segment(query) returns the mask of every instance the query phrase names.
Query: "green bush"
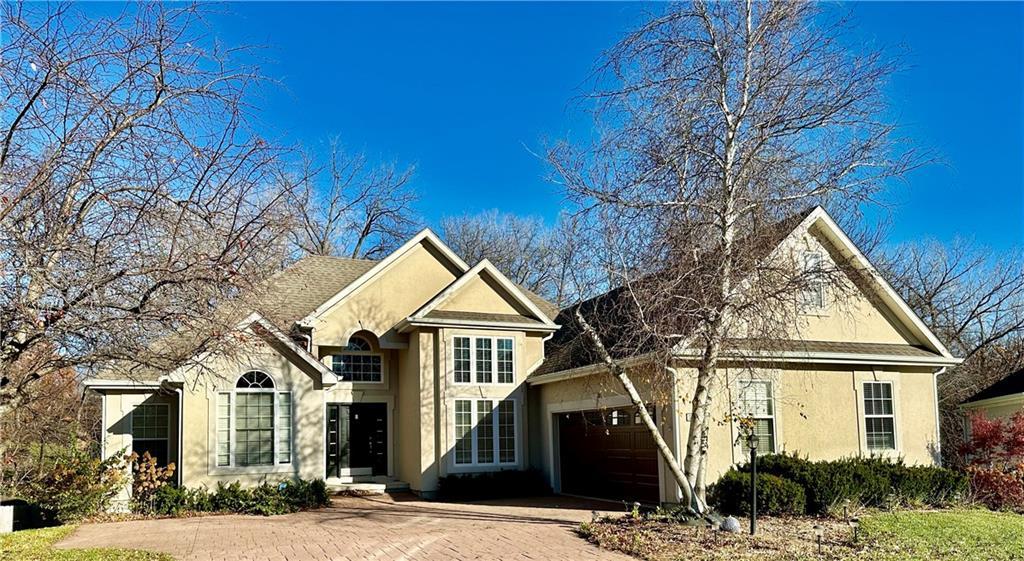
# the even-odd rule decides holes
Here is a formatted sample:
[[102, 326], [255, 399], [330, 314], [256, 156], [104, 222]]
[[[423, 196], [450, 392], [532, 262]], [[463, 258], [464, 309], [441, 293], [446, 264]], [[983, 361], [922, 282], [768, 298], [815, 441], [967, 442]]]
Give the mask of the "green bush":
[[[789, 515], [804, 514], [806, 507], [806, 497], [803, 487], [785, 478], [769, 474], [757, 473], [757, 504], [759, 513], [769, 515]], [[750, 474], [731, 470], [709, 489], [709, 502], [721, 512], [736, 515], [749, 515], [751, 506], [749, 485], [750, 481]]]
[[474, 500], [526, 496], [534, 496], [550, 494], [551, 490], [540, 470], [506, 470], [500, 471], [453, 475], [446, 476], [439, 479], [439, 497], [443, 500]]
[[100, 461], [97, 450], [73, 442], [67, 446], [54, 448], [53, 455], [49, 460], [53, 462], [52, 468], [47, 470], [27, 486], [27, 498], [41, 508], [48, 519], [61, 524], [77, 521], [105, 510], [110, 501], [127, 482], [123, 454], [114, 454], [110, 459]]
[[227, 512], [247, 514], [266, 515], [283, 514], [300, 510], [326, 506], [331, 500], [324, 481], [320, 479], [309, 481], [298, 479], [283, 481], [275, 485], [264, 483], [252, 488], [244, 488], [237, 481], [227, 485], [219, 483], [214, 491], [210, 492], [203, 488], [191, 489], [166, 485], [156, 490], [153, 500], [153, 513], [162, 515], [177, 516], [187, 512]]
[[[889, 507], [894, 505], [931, 506], [943, 506], [961, 498], [967, 490], [967, 478], [961, 474], [942, 468], [926, 466], [906, 466], [903, 461], [876, 457], [854, 457], [831, 461], [811, 462], [792, 453], [758, 457], [758, 471], [787, 479], [802, 487], [806, 496], [806, 511], [811, 514], [823, 514], [847, 502], [872, 507]], [[739, 467], [737, 471], [749, 473], [749, 463]]]

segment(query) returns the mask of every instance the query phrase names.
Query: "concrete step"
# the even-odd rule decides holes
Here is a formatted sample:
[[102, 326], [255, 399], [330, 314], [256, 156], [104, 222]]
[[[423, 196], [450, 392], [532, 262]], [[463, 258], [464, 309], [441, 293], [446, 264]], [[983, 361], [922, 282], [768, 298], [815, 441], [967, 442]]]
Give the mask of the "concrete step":
[[410, 487], [408, 483], [397, 480], [379, 477], [357, 477], [359, 476], [344, 480], [330, 480], [326, 481], [329, 492], [341, 494], [355, 494], [374, 495], [383, 494], [389, 492], [396, 492], [409, 491]]

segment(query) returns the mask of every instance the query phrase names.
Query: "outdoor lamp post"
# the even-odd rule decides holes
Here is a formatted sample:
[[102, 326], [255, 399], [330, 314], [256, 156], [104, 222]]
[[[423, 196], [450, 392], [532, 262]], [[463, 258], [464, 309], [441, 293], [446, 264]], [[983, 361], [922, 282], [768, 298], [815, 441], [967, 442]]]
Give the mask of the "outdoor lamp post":
[[750, 534], [755, 536], [756, 530], [757, 508], [757, 490], [756, 486], [757, 478], [757, 451], [758, 439], [753, 429], [747, 436], [748, 446], [750, 450], [751, 460], [751, 507]]
[[818, 548], [818, 554], [820, 555], [822, 552], [822, 541], [824, 533], [824, 527], [820, 525], [814, 525], [813, 528], [816, 537]]
[[859, 538], [859, 518], [854, 517], [849, 520], [849, 523], [853, 530], [854, 534], [854, 541], [857, 541]]

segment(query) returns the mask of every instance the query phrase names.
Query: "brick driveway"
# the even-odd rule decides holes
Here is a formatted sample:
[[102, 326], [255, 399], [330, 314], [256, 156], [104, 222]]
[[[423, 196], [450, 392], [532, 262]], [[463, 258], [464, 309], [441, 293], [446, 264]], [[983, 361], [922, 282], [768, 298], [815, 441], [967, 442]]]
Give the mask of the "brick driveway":
[[627, 560], [631, 558], [595, 547], [572, 533], [578, 522], [591, 519], [592, 509], [615, 507], [609, 503], [597, 503], [566, 497], [554, 497], [465, 504], [426, 502], [400, 495], [393, 498], [389, 496], [336, 498], [328, 509], [270, 517], [229, 515], [179, 519], [145, 520], [84, 525], [58, 546], [67, 548], [118, 547], [167, 552], [182, 560], [319, 560], [490, 559]]

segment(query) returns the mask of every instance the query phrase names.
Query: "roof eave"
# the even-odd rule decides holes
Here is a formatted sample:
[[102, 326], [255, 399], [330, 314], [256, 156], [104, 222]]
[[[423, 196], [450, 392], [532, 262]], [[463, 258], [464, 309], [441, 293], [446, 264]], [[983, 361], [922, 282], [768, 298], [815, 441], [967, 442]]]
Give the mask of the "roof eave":
[[414, 318], [410, 317], [400, 321], [396, 328], [399, 333], [407, 333], [417, 327], [469, 327], [481, 329], [506, 330], [512, 330], [549, 333], [561, 328], [556, 324], [532, 323], [500, 322], [473, 320], [464, 320], [429, 318]]

